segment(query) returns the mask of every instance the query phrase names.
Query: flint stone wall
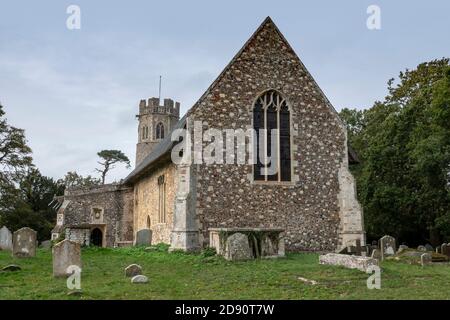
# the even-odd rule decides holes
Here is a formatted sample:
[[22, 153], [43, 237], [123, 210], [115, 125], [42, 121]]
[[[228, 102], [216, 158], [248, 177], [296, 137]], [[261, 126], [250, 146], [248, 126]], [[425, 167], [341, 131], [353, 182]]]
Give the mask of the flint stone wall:
[[[70, 201], [64, 210], [64, 224], [63, 228], [70, 228], [71, 237], [66, 234], [66, 238], [77, 242], [87, 238], [86, 231], [89, 232], [98, 225], [104, 234], [105, 246], [112, 247], [119, 241], [133, 241], [133, 194], [132, 189], [118, 185], [111, 184], [89, 188], [80, 188], [67, 190], [63, 198]], [[93, 219], [92, 208], [99, 208], [103, 209], [103, 214], [100, 220]]]
[[[252, 112], [255, 99], [268, 89], [277, 89], [287, 101], [290, 107], [293, 160], [292, 183], [280, 184], [253, 182], [253, 165], [204, 164], [196, 165], [197, 185], [197, 202], [196, 209], [201, 243], [208, 245], [208, 229], [224, 227], [272, 227], [284, 229], [287, 249], [292, 251], [307, 250], [320, 250], [333, 251], [343, 244], [339, 236], [347, 225], [351, 228], [359, 229], [353, 225], [362, 225], [362, 218], [353, 223], [351, 218], [362, 214], [354, 204], [348, 210], [345, 226], [341, 226], [339, 195], [340, 189], [339, 171], [343, 163], [347, 167], [347, 155], [345, 127], [304, 66], [270, 22], [266, 23], [240, 54], [218, 78], [199, 101], [188, 113], [190, 123], [197, 121], [208, 122], [202, 129], [252, 129]], [[354, 230], [358, 233], [350, 239], [359, 238], [364, 245], [362, 230]], [[193, 125], [189, 129], [193, 136]], [[203, 147], [211, 143], [204, 142]]]

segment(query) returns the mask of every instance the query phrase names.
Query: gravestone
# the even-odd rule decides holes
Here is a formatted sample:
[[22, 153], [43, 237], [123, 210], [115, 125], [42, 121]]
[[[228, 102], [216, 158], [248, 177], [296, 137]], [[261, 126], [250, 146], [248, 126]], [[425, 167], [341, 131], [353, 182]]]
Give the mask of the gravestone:
[[330, 265], [343, 266], [347, 268], [356, 269], [366, 272], [371, 266], [378, 266], [378, 260], [369, 257], [365, 257], [350, 255], [331, 253], [319, 256], [319, 264], [325, 264]]
[[81, 260], [81, 245], [77, 242], [71, 241], [66, 239], [54, 245], [52, 250], [53, 262], [53, 277], [66, 277], [72, 274], [67, 272], [67, 268], [72, 265], [77, 265], [80, 269], [82, 265]]
[[423, 253], [421, 256], [421, 264], [422, 266], [429, 265], [432, 263], [432, 255], [429, 253]]
[[434, 249], [430, 244], [426, 244], [425, 247], [427, 251], [434, 251]]
[[37, 233], [30, 228], [24, 227], [14, 232], [13, 237], [13, 256], [18, 258], [33, 257], [36, 255], [36, 243], [37, 243], [36, 239]]
[[417, 248], [418, 251], [421, 251], [426, 252], [427, 250], [425, 246], [421, 245], [420, 244]]
[[143, 274], [142, 273], [142, 267], [136, 264], [132, 264], [125, 268], [125, 276], [128, 277], [132, 277]]
[[253, 254], [249, 244], [247, 235], [240, 233], [234, 233], [227, 238], [226, 242], [225, 253], [224, 255], [225, 259], [233, 261], [246, 260], [253, 259]]
[[144, 275], [137, 275], [133, 277], [132, 276], [131, 283], [139, 284], [148, 283], [148, 277], [147, 277]]
[[395, 255], [396, 249], [396, 242], [394, 237], [387, 235], [386, 235], [380, 239], [381, 260], [383, 260], [388, 256], [390, 256]]
[[135, 245], [138, 246], [144, 245], [146, 246], [150, 246], [152, 241], [152, 230], [148, 229], [140, 229], [136, 234], [136, 240]]
[[408, 249], [408, 246], [404, 245], [400, 245], [398, 249], [397, 254], [401, 253], [402, 252], [407, 249]]
[[445, 243], [441, 245], [441, 254], [446, 255], [448, 257], [450, 257], [450, 244], [447, 244]]
[[6, 226], [3, 226], [0, 230], [0, 250], [12, 250], [13, 245], [12, 244], [12, 234]]

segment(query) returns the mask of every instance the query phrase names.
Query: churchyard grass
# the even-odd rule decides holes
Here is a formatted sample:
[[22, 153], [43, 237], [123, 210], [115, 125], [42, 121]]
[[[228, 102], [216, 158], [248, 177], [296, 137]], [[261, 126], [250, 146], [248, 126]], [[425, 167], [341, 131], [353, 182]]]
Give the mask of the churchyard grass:
[[[424, 267], [391, 261], [382, 262], [381, 290], [367, 288], [366, 282], [369, 275], [360, 271], [346, 269], [342, 267], [318, 265], [318, 254], [308, 253], [288, 254], [286, 258], [278, 259], [257, 260], [245, 262], [229, 262], [220, 257], [203, 254], [167, 253], [161, 245], [157, 250], [148, 252], [141, 248], [122, 248], [118, 249], [86, 248], [82, 250], [83, 265], [81, 282], [82, 296], [67, 296], [66, 279], [55, 279], [52, 275], [52, 264], [51, 249], [38, 249], [36, 257], [22, 259], [12, 258], [10, 252], [0, 250], [0, 268], [10, 264], [18, 264], [23, 270], [15, 272], [0, 272], [0, 299], [450, 299], [450, 265], [436, 265]], [[133, 263], [143, 266], [143, 274], [149, 277], [149, 284], [133, 284], [124, 275], [124, 268]], [[297, 279], [300, 277], [316, 281], [316, 286]]]

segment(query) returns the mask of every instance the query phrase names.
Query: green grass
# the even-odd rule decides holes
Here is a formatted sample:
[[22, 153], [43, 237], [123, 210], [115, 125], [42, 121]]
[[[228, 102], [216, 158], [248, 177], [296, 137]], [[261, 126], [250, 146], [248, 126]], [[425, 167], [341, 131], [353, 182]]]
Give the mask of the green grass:
[[[13, 263], [21, 266], [23, 270], [16, 272], [0, 272], [0, 299], [450, 299], [450, 265], [436, 265], [424, 267], [391, 261], [382, 263], [381, 290], [368, 290], [366, 284], [368, 275], [360, 271], [318, 264], [318, 255], [305, 253], [289, 254], [285, 259], [259, 260], [244, 262], [228, 262], [219, 257], [210, 257], [199, 254], [168, 253], [163, 250], [148, 252], [141, 248], [104, 249], [96, 248], [87, 248], [82, 251], [83, 268], [81, 296], [67, 296], [66, 279], [56, 279], [52, 277], [52, 263], [51, 250], [39, 249], [36, 257], [25, 259], [13, 259], [9, 252], [0, 251], [0, 268]], [[131, 263], [139, 263], [150, 280], [148, 284], [131, 284], [129, 278], [124, 277], [124, 268]], [[307, 284], [298, 280], [298, 276], [317, 281], [317, 285]]]

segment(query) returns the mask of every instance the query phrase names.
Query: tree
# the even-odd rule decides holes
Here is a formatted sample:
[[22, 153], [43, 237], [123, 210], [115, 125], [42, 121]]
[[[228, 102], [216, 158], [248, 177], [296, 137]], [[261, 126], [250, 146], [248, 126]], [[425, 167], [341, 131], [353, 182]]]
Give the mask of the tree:
[[12, 230], [17, 230], [26, 226], [31, 228], [37, 231], [39, 241], [50, 239], [50, 233], [56, 222], [56, 212], [54, 208], [49, 206], [54, 197], [62, 195], [64, 191], [64, 185], [58, 183], [51, 178], [43, 176], [36, 168], [30, 168], [22, 177], [18, 184], [17, 188], [10, 189], [6, 201], [7, 205], [2, 204], [2, 223]]
[[8, 124], [3, 109], [3, 107], [0, 103], [0, 184], [9, 184], [16, 180], [22, 174], [32, 165], [31, 149], [27, 146], [24, 131], [23, 129], [19, 129]]
[[376, 101], [372, 108], [364, 110], [343, 109], [340, 114], [347, 124], [349, 132], [349, 142], [358, 154], [362, 162], [353, 170], [357, 179], [358, 189], [358, 196], [364, 208], [366, 227], [369, 237], [378, 238], [388, 233], [410, 244], [419, 244], [427, 241], [435, 245], [439, 244], [442, 240], [450, 240], [450, 195], [449, 191], [450, 159], [450, 74], [449, 59], [442, 59], [420, 64], [415, 70], [407, 70], [399, 74], [399, 82], [395, 87], [393, 78], [388, 83], [388, 95], [383, 102]]
[[80, 187], [90, 187], [98, 185], [102, 184], [101, 183], [100, 179], [96, 178], [93, 177], [89, 175], [84, 177], [73, 170], [72, 172], [68, 172], [64, 177], [63, 179], [59, 179], [57, 183], [63, 184], [65, 188]]
[[105, 182], [106, 175], [110, 170], [114, 168], [116, 163], [125, 163], [128, 169], [130, 166], [130, 162], [128, 158], [122, 151], [118, 150], [103, 150], [97, 153], [97, 155], [104, 161], [101, 161], [97, 162], [103, 167], [101, 169], [97, 169], [95, 170], [101, 173], [101, 181], [103, 185]]

